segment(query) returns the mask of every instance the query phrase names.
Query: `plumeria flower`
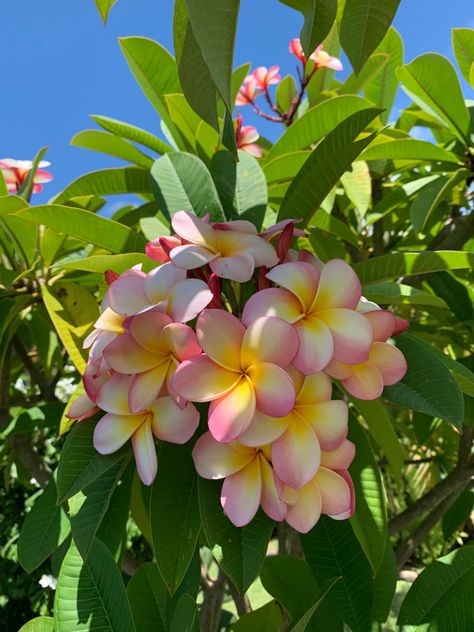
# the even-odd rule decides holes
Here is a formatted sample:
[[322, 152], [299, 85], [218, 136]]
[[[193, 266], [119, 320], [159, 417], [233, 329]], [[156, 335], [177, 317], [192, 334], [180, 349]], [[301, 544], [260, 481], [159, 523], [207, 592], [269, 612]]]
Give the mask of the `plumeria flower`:
[[187, 244], [173, 248], [170, 254], [173, 265], [180, 269], [186, 270], [193, 269], [209, 264], [212, 271], [220, 277], [243, 283], [247, 281], [252, 277], [255, 267], [265, 266], [269, 268], [274, 266], [279, 262], [275, 249], [266, 240], [259, 236], [254, 225], [249, 222], [242, 220], [211, 225], [199, 218], [184, 211], [179, 211], [173, 215], [172, 221], [173, 229]]
[[311, 55], [310, 58], [316, 65], [317, 68], [326, 67], [334, 70], [339, 71], [343, 70], [343, 65], [339, 59], [330, 55], [325, 51], [323, 50], [323, 46], [324, 45], [320, 44]]
[[338, 449], [332, 452], [321, 452], [321, 465], [313, 479], [299, 490], [280, 484], [279, 495], [287, 507], [285, 521], [299, 532], [306, 533], [311, 530], [318, 521], [322, 513], [327, 515], [336, 520], [346, 519], [353, 515], [355, 507], [355, 500], [354, 489], [348, 468], [355, 454], [355, 445], [346, 440]]
[[271, 459], [275, 473], [283, 483], [293, 488], [300, 489], [312, 480], [320, 466], [321, 450], [330, 451], [336, 450], [346, 439], [348, 428], [348, 408], [345, 402], [331, 399], [332, 386], [329, 378], [323, 373], [306, 376], [290, 367], [289, 372], [296, 387], [296, 399], [294, 407], [288, 415], [281, 419], [272, 418], [257, 412], [247, 430], [238, 438], [241, 444], [252, 446], [271, 444]]
[[236, 442], [224, 444], [217, 442], [208, 431], [198, 439], [192, 453], [196, 469], [199, 475], [207, 479], [225, 479], [221, 490], [221, 504], [225, 513], [234, 525], [238, 527], [244, 526], [252, 520], [260, 505], [268, 516], [277, 521], [283, 521], [285, 514], [285, 504], [279, 499], [275, 478], [269, 461], [270, 453], [269, 447], [254, 448], [243, 446]]
[[279, 73], [279, 66], [275, 65], [268, 69], [264, 66], [261, 66], [255, 69], [252, 74], [255, 80], [257, 89], [263, 90], [267, 90], [270, 85], [274, 85], [279, 83], [281, 79], [281, 75]]
[[194, 433], [199, 423], [199, 413], [193, 404], [188, 403], [184, 408], [180, 408], [170, 397], [159, 397], [145, 409], [133, 415], [128, 406], [128, 395], [133, 377], [116, 373], [101, 387], [96, 404], [107, 413], [99, 420], [94, 429], [93, 445], [100, 454], [110, 454], [121, 448], [127, 441], [131, 439], [139, 476], [145, 485], [150, 485], [156, 476], [157, 468], [157, 461], [154, 437], [173, 443], [182, 444], [189, 440]]
[[293, 38], [289, 44], [289, 52], [292, 54], [304, 65], [306, 64], [306, 57], [301, 45], [300, 38]]
[[237, 439], [248, 427], [256, 411], [274, 417], [283, 417], [291, 411], [295, 402], [295, 390], [292, 380], [284, 369], [293, 359], [297, 351], [298, 341], [294, 328], [279, 318], [267, 317], [256, 319], [246, 330], [237, 317], [223, 310], [207, 309], [199, 315], [196, 326], [196, 332], [204, 354], [183, 361], [177, 369], [171, 384], [173, 389], [186, 400], [197, 402], [210, 402], [208, 422], [210, 432], [217, 441], [227, 442]]
[[258, 140], [259, 136], [257, 129], [253, 126], [248, 125], [243, 127], [242, 122], [242, 116], [239, 114], [237, 118], [236, 133], [236, 144], [238, 148], [256, 157], [261, 157], [263, 153], [261, 147], [255, 142]]
[[[0, 159], [0, 169], [3, 173], [9, 193], [17, 193], [30, 172], [33, 165], [32, 161], [28, 160], [19, 160], [8, 158]], [[37, 193], [41, 192], [43, 188], [42, 184], [49, 182], [53, 179], [52, 174], [44, 170], [45, 167], [49, 167], [51, 163], [47, 161], [40, 161], [34, 177], [32, 193]]]
[[245, 306], [242, 317], [243, 324], [247, 324], [262, 316], [277, 316], [294, 325], [299, 337], [299, 348], [292, 365], [307, 375], [324, 369], [332, 359], [349, 364], [355, 364], [366, 361], [373, 341], [373, 330], [368, 320], [355, 310], [361, 295], [361, 286], [358, 277], [349, 265], [341, 260], [335, 259], [326, 263], [321, 271], [309, 263], [303, 262], [293, 262], [281, 264], [269, 272], [266, 277], [281, 287], [265, 289], [253, 295]]
[[325, 368], [325, 372], [333, 378], [339, 380], [348, 392], [359, 399], [368, 400], [376, 399], [381, 396], [384, 386], [393, 385], [402, 379], [407, 370], [406, 361], [401, 351], [387, 341], [393, 334], [395, 327], [395, 317], [393, 313], [385, 310], [378, 309], [371, 311], [364, 312], [364, 316], [373, 327], [373, 343], [366, 361], [357, 364], [351, 365], [334, 360]]
[[173, 236], [159, 237], [148, 243], [145, 248], [145, 253], [148, 257], [161, 263], [165, 263], [170, 261], [170, 253], [173, 248], [182, 244], [182, 240], [174, 234]]
[[126, 332], [107, 346], [104, 351], [105, 360], [113, 370], [123, 374], [133, 374], [128, 395], [128, 404], [131, 412], [135, 413], [149, 406], [158, 396], [165, 385], [168, 394], [180, 405], [184, 404], [171, 389], [171, 379], [179, 363], [202, 352], [194, 330], [186, 324], [174, 323], [170, 317], [157, 311], [150, 310], [127, 319]]
[[258, 86], [256, 78], [252, 75], [248, 75], [244, 80], [242, 85], [237, 95], [235, 103], [236, 106], [244, 106], [253, 103], [255, 99], [262, 91]]

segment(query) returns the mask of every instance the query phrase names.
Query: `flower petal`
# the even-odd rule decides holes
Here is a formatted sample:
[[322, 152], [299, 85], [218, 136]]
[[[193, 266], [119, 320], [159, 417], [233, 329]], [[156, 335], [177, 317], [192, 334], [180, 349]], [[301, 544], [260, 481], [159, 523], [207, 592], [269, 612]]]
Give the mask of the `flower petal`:
[[148, 407], [153, 414], [151, 427], [154, 435], [159, 439], [173, 443], [182, 444], [188, 441], [192, 436], [196, 430], [199, 424], [199, 414], [195, 406], [189, 403], [182, 409], [169, 397], [161, 397]]
[[295, 489], [300, 489], [313, 478], [318, 470], [320, 462], [320, 447], [315, 432], [299, 415], [293, 414], [289, 426], [283, 435], [272, 444], [272, 462], [275, 473], [284, 483]]
[[255, 392], [257, 410], [266, 415], [279, 418], [286, 416], [293, 408], [295, 401], [295, 389], [292, 381], [288, 374], [281, 368], [273, 363], [263, 363], [253, 365], [248, 369], [247, 374], [251, 381]]
[[336, 450], [328, 452], [326, 451], [321, 451], [321, 466], [334, 470], [347, 470], [351, 464], [355, 455], [356, 447], [350, 440], [345, 440]]
[[402, 352], [391, 344], [378, 342], [373, 344], [372, 348], [369, 355], [369, 359], [370, 363], [374, 364], [380, 372], [382, 376], [384, 386], [395, 384], [403, 378], [407, 370], [407, 365], [406, 360]]
[[173, 286], [168, 295], [168, 313], [174, 321], [183, 323], [194, 319], [211, 301], [213, 296], [207, 285], [203, 281], [196, 279], [186, 279]]
[[297, 352], [299, 344], [299, 339], [294, 327], [286, 321], [276, 317], [266, 316], [257, 319], [250, 324], [246, 331], [242, 341], [241, 360], [241, 366], [245, 368], [261, 362], [267, 362], [275, 364], [281, 367], [287, 367], [294, 358]]
[[164, 327], [159, 336], [159, 345], [161, 349], [169, 350], [173, 357], [180, 361], [185, 360], [200, 354], [202, 350], [200, 346], [195, 332], [190, 326], [179, 323], [170, 323]]
[[138, 344], [132, 336], [126, 333], [109, 343], [105, 349], [103, 354], [110, 367], [115, 371], [126, 374], [136, 373], [146, 371], [157, 366], [165, 360], [167, 356], [161, 356], [155, 353], [151, 353]]
[[224, 444], [215, 440], [209, 432], [205, 432], [197, 441], [193, 449], [192, 454], [195, 466], [198, 473], [201, 477], [208, 479], [221, 479], [234, 474], [248, 465], [255, 455], [254, 449], [244, 449], [240, 446], [234, 447], [236, 444]]
[[175, 247], [170, 253], [170, 257], [173, 265], [184, 270], [190, 270], [204, 266], [218, 257], [218, 253], [212, 252], [205, 247], [200, 245], [190, 244], [186, 244]]
[[247, 301], [242, 314], [242, 321], [247, 327], [258, 318], [264, 316], [278, 317], [288, 322], [293, 323], [301, 318], [301, 306], [297, 298], [292, 294], [286, 290], [278, 288], [270, 288], [259, 291], [255, 294]]
[[378, 309], [376, 310], [364, 312], [364, 315], [371, 324], [373, 328], [373, 339], [377, 342], [385, 342], [392, 336], [395, 326], [395, 315], [390, 310], [384, 310]]
[[132, 442], [137, 470], [141, 480], [146, 485], [151, 485], [156, 476], [157, 470], [157, 462], [156, 449], [150, 423], [146, 422], [141, 425], [132, 436]]
[[166, 299], [172, 288], [178, 283], [186, 278], [186, 271], [177, 268], [171, 263], [165, 263], [149, 272], [144, 281], [144, 287], [148, 300], [149, 304], [156, 304]]
[[215, 231], [211, 225], [194, 215], [183, 211], [177, 211], [172, 218], [172, 226], [176, 233], [182, 238], [191, 243], [213, 248], [216, 244]]
[[307, 375], [301, 387], [297, 393], [297, 406], [311, 404], [317, 402], [323, 402], [331, 399], [332, 391], [332, 387], [331, 380], [323, 373], [314, 373], [316, 374]]
[[324, 372], [332, 378], [338, 380], [342, 380], [348, 378], [352, 373], [353, 369], [353, 365], [344, 364], [335, 360], [333, 360], [325, 367]]
[[261, 500], [261, 504], [263, 509], [268, 516], [275, 521], [280, 522], [284, 519], [286, 511], [286, 505], [279, 497], [272, 468], [268, 462], [260, 452], [259, 457], [262, 483]]
[[338, 259], [334, 259], [327, 262], [324, 266], [321, 275], [317, 293], [314, 303], [314, 309], [323, 310], [337, 308], [342, 308], [355, 309], [361, 296], [361, 286], [359, 278], [349, 264], [342, 260]]
[[320, 320], [331, 330], [334, 344], [334, 350], [333, 355], [336, 360], [350, 364], [355, 364], [366, 361], [373, 341], [373, 330], [371, 325], [363, 315], [357, 312], [347, 309], [329, 309], [324, 311], [318, 312], [317, 317]]
[[281, 418], [276, 418], [265, 415], [256, 410], [249, 427], [239, 436], [239, 443], [252, 447], [258, 447], [270, 444], [284, 433], [288, 425], [288, 416]]
[[323, 370], [330, 361], [333, 354], [333, 338], [329, 329], [325, 324], [316, 318], [309, 317], [301, 320], [294, 324], [299, 338], [299, 346], [298, 351], [293, 361], [293, 365], [305, 374], [312, 374]]
[[109, 288], [107, 296], [109, 304], [112, 310], [119, 314], [128, 315], [133, 315], [150, 305], [150, 301], [145, 291], [145, 275], [139, 274], [122, 276], [113, 283]]
[[223, 484], [221, 494], [221, 504], [225, 513], [234, 525], [238, 527], [244, 526], [252, 520], [256, 513], [261, 502], [262, 483], [260, 467], [260, 459], [254, 457], [251, 462], [241, 470], [235, 474], [226, 478]]
[[84, 393], [74, 400], [66, 414], [69, 419], [82, 420], [88, 418], [100, 410], [91, 399]]
[[196, 326], [197, 337], [204, 351], [213, 361], [230, 370], [241, 371], [241, 353], [242, 341], [246, 332], [244, 327], [237, 317], [221, 309], [206, 309], [199, 316]]
[[307, 533], [313, 528], [320, 518], [322, 507], [322, 500], [320, 492], [317, 486], [311, 482], [301, 489], [299, 493], [298, 501], [292, 505], [288, 505], [285, 519], [288, 524], [301, 533]]
[[256, 267], [265, 266], [269, 268], [275, 266], [278, 262], [278, 257], [274, 247], [257, 234], [251, 234], [247, 231], [227, 230], [217, 230], [219, 249], [222, 256], [227, 257], [239, 255], [244, 253], [251, 256]]
[[170, 364], [167, 360], [157, 367], [145, 372], [134, 375], [130, 385], [128, 397], [130, 412], [136, 413], [148, 407], [158, 396], [166, 379]]
[[170, 317], [162, 313], [155, 310], [151, 310], [134, 316], [128, 321], [128, 329], [134, 340], [147, 351], [153, 354], [158, 354], [163, 355], [163, 350], [159, 340], [159, 335], [162, 329], [172, 321]]
[[315, 297], [318, 285], [319, 273], [314, 267], [309, 264], [302, 262], [292, 262], [279, 265], [274, 268], [267, 274], [267, 278], [293, 293], [299, 300], [304, 311], [309, 309]]
[[131, 376], [115, 373], [101, 387], [96, 397], [96, 402], [99, 407], [106, 412], [121, 415], [130, 415], [128, 403], [128, 393], [131, 380]]
[[301, 406], [298, 405], [295, 409], [310, 425], [318, 438], [322, 450], [331, 451], [337, 449], [346, 438], [348, 429], [348, 409], [347, 405], [344, 401], [336, 400], [332, 400]]
[[133, 415], [116, 415], [112, 413], [108, 413], [99, 420], [94, 429], [93, 444], [96, 450], [101, 454], [109, 454], [115, 452], [123, 446], [138, 428], [138, 427], [144, 423], [145, 417], [143, 414]]
[[210, 267], [212, 271], [222, 278], [228, 279], [242, 283], [250, 280], [254, 272], [255, 264], [253, 257], [249, 254], [245, 252], [241, 254], [225, 257], [218, 257], [210, 262]]
[[331, 470], [321, 466], [314, 480], [318, 487], [321, 494], [322, 502], [322, 513], [329, 515], [336, 515], [347, 511], [351, 505], [351, 491], [349, 486], [343, 477]]
[[383, 381], [381, 373], [372, 362], [365, 362], [354, 366], [351, 375], [340, 382], [349, 393], [358, 398], [364, 400], [374, 400], [381, 396], [383, 388]]
[[176, 392], [187, 400], [197, 402], [201, 402], [210, 401], [222, 397], [232, 389], [241, 379], [241, 374], [226, 369], [213, 362], [207, 355], [204, 354], [182, 362], [176, 371], [171, 383], [173, 388]]
[[337, 514], [331, 514], [330, 517], [335, 520], [344, 520], [353, 516], [355, 509], [355, 491], [353, 482], [351, 476], [347, 470], [343, 470], [336, 472], [340, 477], [344, 479], [348, 486], [350, 491], [350, 506], [344, 511]]
[[251, 384], [247, 378], [243, 377], [235, 387], [223, 397], [212, 402], [209, 408], [208, 426], [212, 435], [217, 441], [226, 442], [232, 441], [238, 438], [246, 429], [250, 423], [255, 413], [256, 399], [254, 390]]

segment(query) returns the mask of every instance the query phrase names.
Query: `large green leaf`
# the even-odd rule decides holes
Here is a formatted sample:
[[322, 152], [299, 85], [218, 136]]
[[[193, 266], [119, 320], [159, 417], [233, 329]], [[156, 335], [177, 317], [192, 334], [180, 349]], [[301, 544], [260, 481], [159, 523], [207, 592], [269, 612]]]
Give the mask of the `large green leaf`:
[[250, 524], [240, 528], [235, 527], [224, 514], [220, 502], [220, 494], [221, 482], [199, 479], [199, 501], [203, 531], [217, 561], [242, 595], [245, 592], [259, 574], [260, 569], [265, 559], [267, 547], [273, 528], [273, 522], [260, 511]]
[[337, 10], [337, 0], [280, 0], [285, 4], [301, 12], [304, 18], [304, 23], [300, 33], [300, 38], [303, 49], [308, 58], [318, 45], [321, 44], [329, 33], [336, 18]]
[[35, 156], [32, 162], [31, 168], [28, 172], [25, 178], [19, 187], [18, 195], [28, 201], [30, 200], [33, 191], [35, 175], [41, 161], [47, 151], [48, 147], [42, 147]]
[[399, 4], [400, 0], [363, 0], [346, 0], [344, 7], [340, 28], [340, 36], [342, 45], [356, 73], [360, 72], [366, 61], [383, 39], [392, 22]]
[[201, 526], [199, 509], [197, 485], [197, 476], [191, 455], [189, 445], [181, 446], [165, 443], [160, 448], [158, 474], [153, 484], [150, 500], [150, 513], [151, 529], [155, 558], [170, 594], [173, 595], [182, 581], [193, 557]]
[[301, 536], [302, 543], [306, 558], [315, 577], [319, 583], [332, 580], [336, 577], [341, 577], [340, 581], [336, 583], [329, 594], [328, 599], [338, 613], [350, 627], [353, 632], [368, 632], [371, 628], [371, 619], [370, 615], [373, 601], [371, 568], [361, 547], [354, 533], [350, 521], [335, 521], [323, 515], [317, 525], [307, 534]]
[[100, 247], [115, 253], [126, 251], [139, 251], [144, 249], [146, 243], [142, 236], [124, 225], [114, 221], [81, 209], [57, 204], [51, 204], [31, 207], [19, 212], [20, 216], [35, 222], [63, 232], [88, 243], [92, 243]]
[[100, 14], [105, 25], [107, 21], [109, 13], [112, 8], [117, 2], [119, 0], [94, 0], [97, 8]]
[[397, 69], [397, 75], [407, 93], [417, 105], [446, 124], [463, 142], [469, 142], [470, 130], [470, 116], [465, 104], [458, 78], [450, 61], [441, 55], [434, 53], [428, 53], [418, 57], [409, 64]]
[[359, 94], [382, 70], [389, 60], [389, 55], [385, 53], [373, 53], [367, 61], [360, 73], [356, 74], [352, 72], [339, 89], [339, 94]]
[[466, 285], [457, 280], [455, 276], [447, 272], [439, 272], [429, 276], [427, 280], [428, 284], [439, 298], [447, 303], [452, 311], [460, 321], [471, 321], [474, 317], [474, 313], [473, 304], [468, 289]]
[[465, 489], [459, 496], [450, 508], [447, 510], [442, 519], [442, 523], [443, 535], [446, 540], [449, 540], [457, 530], [464, 526], [471, 514], [474, 508], [474, 489]]
[[384, 623], [387, 620], [397, 585], [398, 573], [396, 558], [389, 539], [387, 538], [384, 556], [378, 571], [373, 582], [373, 597], [372, 616], [373, 620]]
[[54, 632], [54, 619], [50, 617], [41, 616], [29, 621], [20, 628], [18, 632]]
[[378, 281], [392, 280], [397, 278], [429, 273], [444, 270], [473, 269], [474, 265], [474, 254], [460, 251], [438, 251], [434, 252], [408, 253], [393, 253], [355, 263], [354, 268], [362, 283], [372, 283]]
[[461, 72], [465, 80], [472, 85], [474, 86], [472, 70], [474, 62], [474, 29], [470, 28], [454, 28], [452, 31], [452, 37], [454, 52]]
[[266, 164], [278, 156], [309, 147], [331, 132], [336, 126], [353, 114], [367, 108], [369, 104], [366, 100], [360, 97], [351, 95], [343, 95], [326, 100], [310, 109], [289, 127], [285, 131], [269, 150], [263, 163]]
[[270, 602], [251, 612], [240, 617], [238, 621], [231, 626], [231, 632], [254, 632], [257, 630], [260, 632], [278, 632], [282, 629], [283, 617], [282, 607], [275, 601]]
[[142, 152], [129, 142], [115, 135], [98, 130], [85, 130], [75, 135], [71, 140], [71, 145], [76, 146], [110, 155], [145, 168], [150, 168], [154, 160]]
[[374, 577], [378, 572], [385, 554], [387, 535], [387, 515], [385, 490], [378, 466], [363, 430], [355, 418], [351, 417], [349, 431], [349, 439], [356, 444], [356, 454], [350, 468], [350, 473], [354, 484], [356, 501], [355, 513], [351, 519], [351, 523], [355, 534], [361, 545], [367, 558], [372, 566]]
[[[388, 31], [376, 50], [377, 55], [379, 53], [388, 55], [388, 61], [383, 67], [371, 80], [365, 87], [364, 93], [366, 98], [385, 111], [380, 114], [383, 124], [388, 122], [397, 91], [398, 87], [398, 80], [395, 73], [395, 69], [403, 64], [403, 40], [397, 31], [392, 26]], [[361, 74], [365, 71], [363, 68]]]
[[424, 413], [447, 420], [459, 428], [462, 424], [464, 409], [462, 394], [456, 381], [447, 367], [431, 349], [430, 345], [409, 334], [403, 334], [396, 337], [397, 347], [404, 353], [408, 366], [408, 371], [402, 380], [398, 384], [384, 388], [383, 398], [410, 409], [417, 410]]
[[101, 455], [95, 449], [92, 442], [94, 429], [94, 423], [88, 420], [79, 423], [71, 430], [61, 450], [61, 456], [58, 467], [57, 486], [57, 502], [61, 503], [92, 483], [127, 456], [127, 448], [109, 455]]
[[136, 574], [132, 577], [127, 586], [127, 592], [135, 623], [137, 632], [167, 632], [166, 623], [166, 611], [169, 595], [165, 586], [163, 580], [155, 563], [151, 562], [147, 562], [140, 566]]
[[127, 531], [127, 524], [130, 512], [132, 483], [136, 470], [135, 461], [129, 461], [128, 465], [112, 494], [106, 513], [103, 517], [97, 532], [97, 537], [106, 544], [109, 549], [116, 560], [119, 560], [122, 552], [122, 548]]
[[95, 255], [71, 261], [57, 262], [56, 265], [61, 268], [68, 270], [80, 270], [88, 272], [103, 273], [108, 270], [112, 270], [119, 274], [138, 264], [142, 264], [142, 269], [147, 272], [155, 267], [155, 263], [142, 253], [124, 253], [126, 254], [108, 255]]
[[324, 209], [320, 208], [316, 212], [311, 219], [309, 223], [310, 235], [309, 239], [312, 240], [312, 236], [320, 230], [333, 234], [357, 247], [358, 243], [357, 239], [351, 229], [348, 225], [329, 214]]
[[54, 616], [56, 629], [65, 632], [97, 631], [106, 632], [135, 632], [135, 627], [122, 578], [110, 552], [100, 540], [95, 539], [92, 545], [90, 554], [87, 561], [83, 561], [73, 542], [64, 559], [58, 579], [55, 599]]
[[403, 632], [413, 632], [417, 630], [425, 632], [445, 631], [454, 632], [468, 632], [474, 628], [474, 610], [472, 606], [474, 598], [474, 546], [470, 545], [460, 548], [437, 560], [425, 569], [417, 578], [408, 592], [402, 604], [398, 620], [398, 625]]
[[[346, 170], [369, 143], [373, 139], [373, 135], [369, 135], [360, 140], [355, 140], [360, 133], [378, 114], [379, 110], [370, 108], [356, 113], [347, 118], [341, 123], [320, 142], [305, 163], [291, 184], [286, 194], [279, 211], [278, 219], [301, 217], [305, 225]], [[314, 179], [317, 172], [318, 178]]]
[[41, 565], [61, 544], [69, 532], [69, 522], [62, 506], [56, 506], [56, 483], [54, 475], [41, 494], [36, 499], [32, 508], [26, 517], [20, 532], [18, 543], [18, 560], [25, 570], [29, 573]]
[[205, 160], [208, 161], [220, 145], [220, 140], [219, 133], [196, 113], [182, 94], [173, 94], [171, 95], [166, 95], [165, 99], [171, 120], [181, 136], [183, 142], [186, 146], [186, 150], [193, 154], [197, 154]]
[[279, 155], [270, 161], [264, 163], [263, 168], [266, 179], [269, 184], [272, 184], [276, 182], [291, 182], [303, 165], [304, 163], [311, 154], [310, 150], [301, 150]]
[[197, 157], [187, 153], [181, 152], [164, 155], [154, 163], [151, 172], [154, 188], [154, 193], [161, 211], [170, 218], [175, 212], [182, 210], [192, 212], [201, 217], [208, 213], [213, 221], [221, 221], [225, 219], [221, 204], [212, 177], [203, 162]]
[[360, 216], [364, 217], [370, 204], [372, 195], [372, 182], [367, 164], [363, 161], [355, 161], [351, 166], [341, 177], [341, 182], [347, 196], [357, 210]]
[[[325, 590], [318, 599], [304, 614], [295, 624], [291, 629], [290, 632], [303, 632], [307, 631], [308, 627], [314, 616], [317, 612], [321, 613], [320, 607], [323, 603], [325, 598], [331, 590], [336, 583], [342, 578], [337, 577], [325, 582]], [[327, 629], [327, 624], [324, 624], [326, 631]]]
[[71, 359], [80, 372], [84, 371], [87, 358], [87, 354], [82, 345], [84, 338], [99, 315], [99, 308], [97, 302], [86, 289], [77, 284], [69, 282], [58, 282], [52, 287], [41, 285], [41, 293], [44, 303], [55, 329]]
[[[406, 304], [410, 305], [431, 306], [447, 309], [448, 305], [443, 298], [431, 293], [417, 289], [412, 286], [401, 283], [391, 282], [380, 282], [382, 283], [369, 284], [363, 286], [363, 296], [369, 300], [379, 304], [400, 305]], [[444, 274], [442, 273], [435, 273], [427, 278], [430, 279], [437, 274]]]
[[140, 167], [121, 167], [94, 171], [79, 177], [69, 185], [60, 193], [51, 200], [56, 204], [61, 204], [75, 197], [87, 195], [93, 195], [97, 196], [119, 194], [135, 193], [138, 194], [149, 194], [151, 191], [151, 184], [149, 176], [149, 171]]
[[195, 599], [186, 593], [180, 595], [174, 612], [171, 618], [169, 629], [169, 632], [194, 632], [197, 626], [199, 626], [198, 617], [198, 607]]
[[160, 154], [167, 153], [174, 150], [159, 138], [144, 130], [133, 125], [111, 118], [99, 115], [91, 115], [91, 118], [99, 125], [107, 131], [115, 135], [132, 141], [140, 144]]
[[360, 159], [367, 160], [416, 160], [437, 161], [451, 163], [459, 163], [459, 158], [450, 152], [443, 149], [443, 148], [426, 141], [407, 138], [408, 139], [383, 140], [380, 138], [363, 152]]

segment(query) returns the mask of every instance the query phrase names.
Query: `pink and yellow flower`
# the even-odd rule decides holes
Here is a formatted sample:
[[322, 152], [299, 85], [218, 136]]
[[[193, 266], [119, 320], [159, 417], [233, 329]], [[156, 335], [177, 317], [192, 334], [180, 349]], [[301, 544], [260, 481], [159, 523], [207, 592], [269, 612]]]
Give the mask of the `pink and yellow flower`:
[[256, 78], [252, 75], [248, 75], [244, 80], [242, 85], [237, 95], [235, 103], [236, 106], [244, 106], [253, 103], [255, 99], [262, 91], [258, 86]]
[[310, 58], [316, 65], [317, 68], [326, 67], [334, 70], [339, 71], [343, 70], [343, 66], [340, 60], [337, 58], [328, 54], [327, 52], [323, 50], [323, 46], [324, 45], [320, 44], [311, 55]]
[[257, 89], [263, 90], [267, 90], [270, 85], [274, 85], [279, 83], [281, 79], [281, 75], [279, 73], [279, 65], [274, 65], [268, 69], [264, 66], [257, 67], [252, 74], [255, 80]]
[[193, 457], [196, 469], [200, 476], [207, 479], [225, 479], [221, 490], [221, 503], [225, 513], [234, 525], [239, 527], [244, 526], [252, 520], [261, 505], [267, 515], [276, 521], [280, 521], [284, 519], [286, 507], [278, 496], [277, 485], [269, 459], [269, 447], [252, 448], [241, 445], [236, 441], [225, 444], [216, 441], [208, 431], [199, 438], [193, 450]]
[[205, 354], [183, 361], [177, 369], [171, 384], [173, 389], [186, 400], [197, 402], [210, 402], [208, 422], [210, 432], [217, 441], [227, 442], [237, 439], [249, 426], [256, 411], [274, 417], [283, 417], [291, 411], [295, 402], [295, 390], [292, 380], [284, 369], [293, 359], [297, 351], [298, 340], [293, 327], [279, 318], [267, 317], [257, 319], [246, 329], [235, 316], [222, 310], [207, 309], [202, 312], [197, 321], [196, 328], [198, 339]]
[[94, 447], [100, 454], [109, 454], [115, 452], [131, 439], [138, 472], [142, 481], [147, 485], [151, 484], [157, 473], [157, 461], [154, 437], [173, 443], [182, 444], [189, 440], [194, 433], [199, 423], [199, 413], [193, 404], [188, 403], [184, 408], [180, 408], [170, 397], [160, 397], [139, 413], [133, 415], [129, 408], [128, 397], [132, 376], [114, 373], [102, 387], [97, 397], [97, 405], [107, 413], [95, 425], [93, 440]]
[[407, 370], [406, 361], [401, 351], [387, 341], [394, 333], [396, 322], [394, 314], [389, 311], [379, 309], [372, 311], [364, 312], [364, 316], [373, 327], [373, 343], [366, 361], [352, 365], [334, 360], [325, 368], [325, 372], [333, 378], [339, 380], [347, 391], [355, 397], [365, 400], [373, 400], [381, 396], [384, 386], [393, 385], [402, 379]]
[[172, 221], [173, 229], [187, 243], [172, 249], [170, 256], [173, 264], [177, 269], [188, 270], [197, 268], [208, 264], [212, 271], [220, 277], [244, 283], [252, 277], [255, 267], [265, 266], [270, 268], [278, 264], [278, 258], [274, 248], [266, 240], [259, 236], [254, 225], [249, 222], [241, 220], [211, 225], [199, 218], [184, 211], [180, 211], [174, 214]]
[[306, 57], [301, 45], [300, 38], [294, 38], [290, 40], [289, 47], [289, 52], [292, 54], [304, 65], [306, 64]]
[[[0, 159], [0, 167], [6, 182], [8, 193], [17, 193], [30, 172], [33, 165], [32, 161], [28, 160], [19, 160], [8, 158]], [[34, 182], [32, 192], [37, 193], [42, 191], [44, 183], [50, 182], [53, 178], [52, 174], [44, 170], [45, 167], [49, 167], [51, 163], [47, 161], [41, 161], [38, 166], [39, 167], [36, 171], [33, 182]]]
[[299, 348], [292, 365], [306, 374], [316, 373], [324, 369], [332, 359], [349, 364], [356, 364], [366, 361], [373, 341], [373, 330], [368, 320], [355, 310], [361, 295], [360, 281], [350, 266], [342, 260], [335, 259], [326, 263], [321, 271], [311, 264], [304, 262], [292, 262], [279, 265], [269, 272], [266, 277], [281, 287], [265, 289], [253, 295], [248, 301], [243, 312], [242, 321], [247, 324], [262, 316], [277, 316], [294, 325], [299, 337]]
[[259, 136], [257, 129], [253, 126], [248, 125], [243, 127], [242, 122], [242, 118], [240, 113], [237, 118], [236, 133], [236, 144], [238, 148], [257, 158], [261, 157], [263, 153], [261, 147], [255, 142], [258, 140]]

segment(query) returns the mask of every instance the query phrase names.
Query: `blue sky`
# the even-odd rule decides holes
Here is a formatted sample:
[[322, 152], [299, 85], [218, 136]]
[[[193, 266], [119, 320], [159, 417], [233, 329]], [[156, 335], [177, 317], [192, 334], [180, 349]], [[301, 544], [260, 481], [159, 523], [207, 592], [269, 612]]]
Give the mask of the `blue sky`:
[[[172, 51], [172, 0], [120, 0], [112, 10], [107, 27], [103, 26], [92, 0], [24, 0], [19, 4], [3, 1], [0, 24], [0, 54], [3, 61], [3, 97], [0, 102], [0, 157], [31, 158], [42, 145], [49, 145], [48, 157], [55, 179], [34, 201], [40, 204], [81, 174], [96, 169], [121, 165], [116, 159], [68, 145], [72, 136], [80, 130], [95, 127], [88, 114], [103, 114], [132, 123], [155, 133], [159, 133], [159, 122], [154, 110], [142, 94], [122, 57], [117, 41], [118, 37], [132, 35], [151, 36]], [[298, 35], [301, 25], [301, 15], [275, 0], [242, 0], [235, 54], [235, 66], [250, 60], [255, 66], [279, 64], [284, 75], [294, 71], [294, 60], [288, 52], [288, 41]], [[424, 52], [435, 51], [453, 58], [451, 46], [451, 27], [474, 27], [474, 3], [463, 0], [402, 0], [394, 24], [405, 40], [405, 57], [407, 61]], [[401, 95], [396, 105], [401, 107], [408, 101]], [[243, 108], [242, 113], [249, 122], [255, 121]]]

